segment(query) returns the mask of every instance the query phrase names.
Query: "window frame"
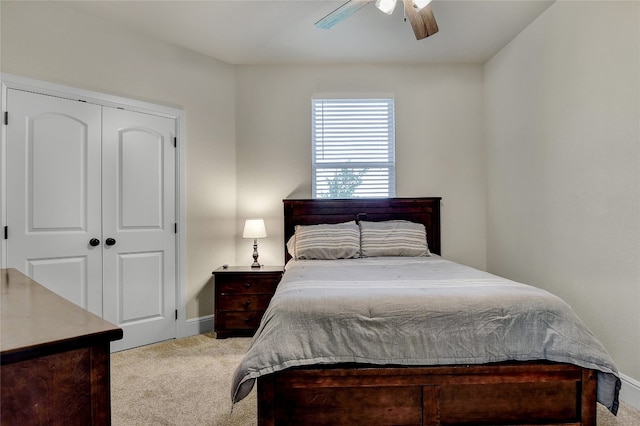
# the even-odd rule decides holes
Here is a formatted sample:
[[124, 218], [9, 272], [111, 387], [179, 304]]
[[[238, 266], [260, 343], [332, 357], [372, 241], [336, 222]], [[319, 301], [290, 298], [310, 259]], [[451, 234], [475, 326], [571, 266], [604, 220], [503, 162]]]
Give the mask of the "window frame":
[[[374, 198], [394, 197], [396, 193], [395, 116], [395, 97], [389, 94], [367, 95], [346, 95], [322, 94], [312, 96], [312, 198], [360, 198], [369, 197]], [[343, 180], [365, 178], [364, 187], [362, 182], [346, 191], [349, 195], [335, 195], [319, 193], [319, 172], [324, 169], [334, 173], [334, 178], [340, 183], [338, 173], [344, 172]], [[353, 133], [354, 139], [359, 138], [353, 145], [345, 144], [338, 149], [334, 148], [340, 144], [339, 139], [331, 140], [331, 136], [337, 137], [333, 127], [340, 119], [353, 121], [355, 117], [366, 121], [346, 127], [340, 126], [341, 132]], [[358, 112], [351, 117], [348, 113], [341, 116], [329, 113], [330, 119], [325, 121], [324, 106], [336, 108], [341, 104]], [[356, 153], [349, 159], [339, 157], [339, 151], [350, 148]], [[338, 161], [318, 161], [319, 155], [337, 155]], [[360, 175], [355, 171], [355, 177], [347, 172], [347, 170], [364, 170], [364, 175]], [[329, 131], [319, 131], [325, 122], [329, 122]], [[384, 125], [379, 120], [380, 116], [385, 116]], [[365, 161], [368, 156], [374, 157], [374, 161]], [[325, 147], [326, 142], [334, 147]], [[381, 104], [385, 104], [384, 108], [377, 108]], [[319, 117], [317, 111], [322, 111]], [[361, 187], [360, 192], [355, 188]], [[342, 135], [337, 139], [346, 137]], [[376, 192], [376, 188], [382, 190]]]

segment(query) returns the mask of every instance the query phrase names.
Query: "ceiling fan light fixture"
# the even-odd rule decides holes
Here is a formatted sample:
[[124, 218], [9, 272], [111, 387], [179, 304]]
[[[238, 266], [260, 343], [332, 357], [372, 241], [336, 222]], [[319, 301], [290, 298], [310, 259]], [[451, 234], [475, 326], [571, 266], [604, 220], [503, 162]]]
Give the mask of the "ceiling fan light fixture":
[[420, 10], [429, 4], [432, 0], [412, 0], [412, 3], [415, 9]]
[[379, 10], [389, 15], [391, 15], [393, 12], [395, 8], [397, 1], [398, 0], [376, 0], [375, 5]]

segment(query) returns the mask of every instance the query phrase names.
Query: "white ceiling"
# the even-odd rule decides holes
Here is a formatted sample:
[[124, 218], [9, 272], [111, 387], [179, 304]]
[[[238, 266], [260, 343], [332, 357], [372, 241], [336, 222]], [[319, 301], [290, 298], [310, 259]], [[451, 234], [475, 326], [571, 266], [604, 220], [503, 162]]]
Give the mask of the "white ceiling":
[[342, 4], [345, 0], [272, 0], [138, 1], [63, 1], [65, 6], [99, 17], [107, 21], [198, 52], [231, 64], [384, 63], [484, 63], [503, 47], [554, 2], [543, 0], [433, 0], [432, 6], [440, 31], [431, 37], [417, 41], [408, 21], [404, 22], [401, 1], [392, 16], [385, 15], [370, 4], [329, 30], [317, 29], [314, 23]]

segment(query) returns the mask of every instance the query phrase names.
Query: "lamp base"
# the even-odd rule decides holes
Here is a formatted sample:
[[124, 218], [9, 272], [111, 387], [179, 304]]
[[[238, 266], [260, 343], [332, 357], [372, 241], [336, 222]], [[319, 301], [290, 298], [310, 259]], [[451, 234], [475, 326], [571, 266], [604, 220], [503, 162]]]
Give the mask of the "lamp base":
[[252, 265], [251, 264], [251, 268], [259, 268], [262, 266], [257, 262], [258, 258], [257, 243], [257, 239], [254, 239], [253, 250], [253, 259], [254, 261]]

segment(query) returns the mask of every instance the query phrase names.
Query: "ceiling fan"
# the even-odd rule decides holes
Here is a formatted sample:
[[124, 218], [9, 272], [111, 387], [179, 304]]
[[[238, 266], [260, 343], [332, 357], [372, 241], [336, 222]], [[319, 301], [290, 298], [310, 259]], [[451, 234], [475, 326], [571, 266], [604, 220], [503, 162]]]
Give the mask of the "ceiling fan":
[[[431, 0], [402, 0], [405, 12], [405, 18], [408, 18], [410, 22], [417, 40], [421, 40], [438, 32], [438, 27], [436, 22], [430, 5]], [[328, 29], [350, 16], [365, 6], [375, 1], [376, 7], [385, 13], [391, 15], [396, 5], [397, 0], [349, 0], [333, 11], [315, 23], [316, 28]]]

